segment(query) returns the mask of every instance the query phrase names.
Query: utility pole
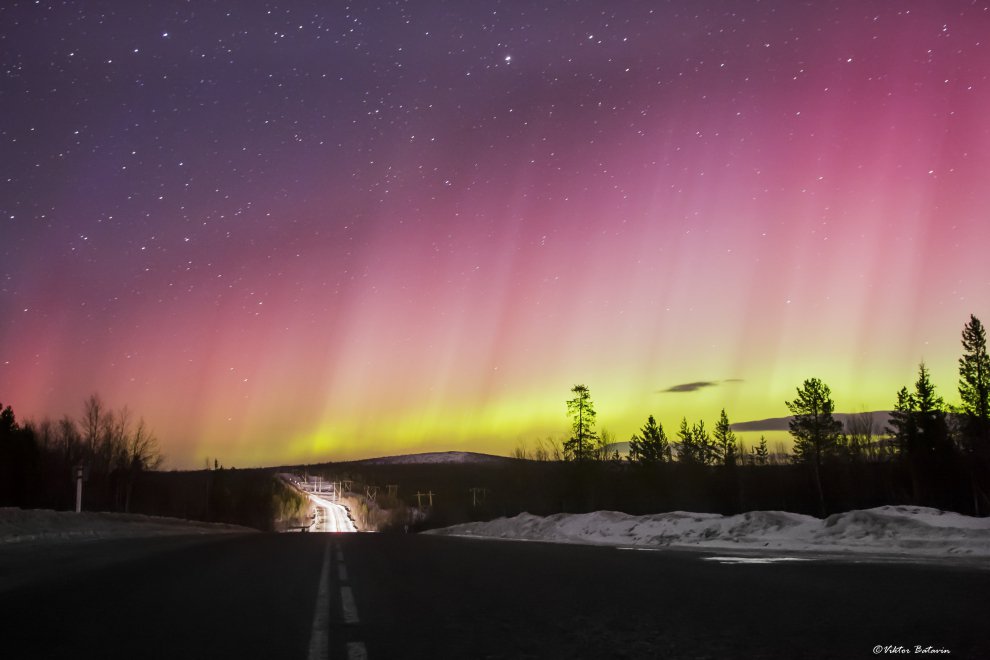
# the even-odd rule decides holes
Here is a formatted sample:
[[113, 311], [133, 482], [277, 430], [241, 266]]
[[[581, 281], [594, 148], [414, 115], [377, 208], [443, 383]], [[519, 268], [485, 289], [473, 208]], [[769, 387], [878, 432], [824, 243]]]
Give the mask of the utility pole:
[[387, 492], [388, 496], [393, 498], [397, 497], [398, 484], [388, 484], [387, 487]]
[[432, 490], [425, 493], [421, 492], [416, 492], [415, 495], [417, 498], [417, 507], [422, 509], [422, 498], [427, 496], [428, 500], [428, 506], [431, 507], [433, 506], [433, 494]]
[[366, 492], [367, 496], [372, 502], [376, 501], [378, 490], [379, 490], [377, 486], [366, 486]]

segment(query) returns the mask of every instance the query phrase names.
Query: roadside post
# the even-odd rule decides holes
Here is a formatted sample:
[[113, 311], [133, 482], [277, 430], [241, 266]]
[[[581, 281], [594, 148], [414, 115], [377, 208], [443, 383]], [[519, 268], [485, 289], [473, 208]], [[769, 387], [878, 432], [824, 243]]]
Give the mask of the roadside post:
[[76, 489], [75, 512], [80, 514], [81, 510], [82, 486], [84, 475], [84, 466], [78, 465], [74, 468], [76, 484]]

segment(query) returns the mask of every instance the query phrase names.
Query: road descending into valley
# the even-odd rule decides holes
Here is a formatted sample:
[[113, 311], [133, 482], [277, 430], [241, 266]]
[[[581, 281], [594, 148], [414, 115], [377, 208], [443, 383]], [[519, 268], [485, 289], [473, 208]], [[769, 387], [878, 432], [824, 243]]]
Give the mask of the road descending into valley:
[[765, 564], [700, 552], [656, 551], [406, 535], [297, 533], [236, 535], [208, 539], [140, 539], [75, 543], [55, 548], [0, 547], [0, 655], [9, 658], [290, 658], [844, 658], [875, 658], [874, 647], [947, 650], [953, 658], [990, 657], [986, 617], [990, 600], [990, 567], [972, 561], [954, 566], [914, 563], [884, 563], [823, 558]]
[[313, 504], [316, 512], [316, 518], [312, 531], [319, 532], [345, 532], [352, 533], [357, 531], [353, 521], [351, 520], [345, 507], [338, 503], [330, 501], [316, 494], [308, 493], [309, 498]]

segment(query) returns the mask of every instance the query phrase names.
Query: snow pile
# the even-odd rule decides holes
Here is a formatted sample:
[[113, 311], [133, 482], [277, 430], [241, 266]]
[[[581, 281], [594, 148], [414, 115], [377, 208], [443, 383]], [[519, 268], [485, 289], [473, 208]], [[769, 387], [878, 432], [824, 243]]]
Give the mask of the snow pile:
[[729, 516], [714, 514], [675, 512], [642, 516], [606, 511], [583, 514], [558, 514], [543, 518], [524, 513], [512, 518], [502, 518], [488, 522], [468, 523], [426, 532], [443, 535], [645, 547], [684, 547], [825, 552], [852, 552], [930, 556], [951, 556], [990, 557], [990, 518], [975, 518], [924, 507], [904, 506], [884, 506], [872, 509], [852, 511], [830, 516], [824, 520], [804, 515], [777, 511], [757, 511]]
[[133, 514], [86, 512], [81, 513], [46, 510], [26, 510], [15, 508], [0, 508], [0, 544], [38, 542], [44, 543], [93, 539], [251, 532], [256, 531], [239, 526]]

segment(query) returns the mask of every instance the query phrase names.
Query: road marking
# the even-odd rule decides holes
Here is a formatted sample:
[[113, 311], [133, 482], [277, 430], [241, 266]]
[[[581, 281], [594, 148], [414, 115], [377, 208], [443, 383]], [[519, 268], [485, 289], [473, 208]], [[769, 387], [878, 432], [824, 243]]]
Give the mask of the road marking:
[[355, 600], [351, 587], [343, 585], [340, 589], [342, 612], [345, 623], [351, 624], [355, 624], [359, 623], [359, 619]]
[[340, 547], [336, 547], [336, 559], [338, 563], [342, 563], [344, 561], [342, 551]]
[[347, 582], [348, 580], [346, 565], [339, 561], [337, 565], [338, 569], [338, 577], [340, 582]]
[[715, 561], [724, 564], [767, 564], [785, 562], [796, 562], [813, 561], [809, 558], [801, 558], [782, 556], [784, 557], [747, 557], [725, 556], [711, 556], [702, 558], [707, 561]]
[[314, 608], [314, 612], [308, 656], [308, 660], [326, 660], [329, 655], [329, 600], [330, 564], [330, 545], [328, 541], [325, 548], [316, 602]]
[[347, 652], [348, 660], [367, 660], [368, 656], [367, 650], [363, 642], [349, 642], [347, 645]]

